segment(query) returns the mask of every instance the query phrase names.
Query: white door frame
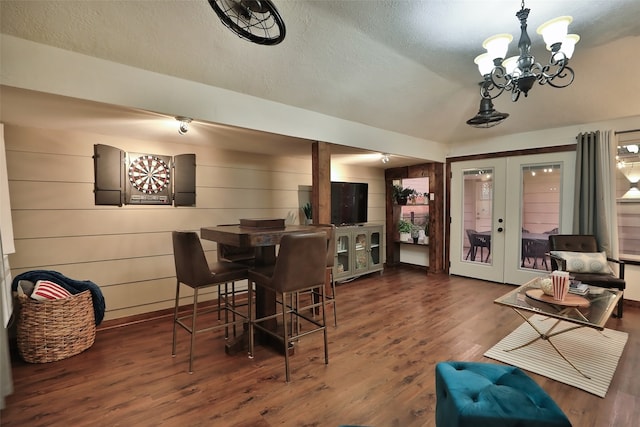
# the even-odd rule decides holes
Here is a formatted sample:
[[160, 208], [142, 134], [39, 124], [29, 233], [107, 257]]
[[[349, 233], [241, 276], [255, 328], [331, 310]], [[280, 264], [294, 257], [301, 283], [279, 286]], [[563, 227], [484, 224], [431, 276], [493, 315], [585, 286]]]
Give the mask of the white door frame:
[[[451, 188], [450, 268], [450, 273], [463, 276], [480, 278], [486, 280], [503, 283], [504, 273], [504, 233], [498, 229], [504, 230], [503, 224], [504, 220], [506, 185], [506, 158], [495, 158], [458, 162], [452, 163]], [[489, 263], [466, 260], [463, 248], [465, 237], [463, 221], [464, 203], [464, 170], [480, 170], [491, 171], [491, 179], [493, 186], [491, 201], [491, 255]]]
[[[521, 268], [521, 243], [520, 236], [522, 213], [522, 166], [545, 163], [561, 164], [562, 172], [560, 195], [560, 219], [559, 224], [560, 232], [570, 233], [572, 225], [575, 163], [575, 152], [570, 151], [548, 153], [451, 162], [450, 249], [449, 247], [450, 274], [459, 275], [502, 283], [520, 284], [546, 273], [542, 271]], [[463, 202], [463, 171], [470, 169], [493, 169], [493, 178], [491, 256], [489, 263], [472, 262], [465, 260], [463, 251], [464, 233], [462, 222]]]

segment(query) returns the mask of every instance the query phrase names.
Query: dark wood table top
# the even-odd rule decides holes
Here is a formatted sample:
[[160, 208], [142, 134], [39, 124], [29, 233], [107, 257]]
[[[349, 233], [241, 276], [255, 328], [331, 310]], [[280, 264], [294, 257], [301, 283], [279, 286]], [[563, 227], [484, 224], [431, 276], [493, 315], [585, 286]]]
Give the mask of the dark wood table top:
[[221, 226], [201, 227], [201, 238], [232, 246], [241, 247], [257, 247], [274, 246], [278, 244], [283, 236], [287, 234], [300, 233], [318, 231], [320, 227], [303, 225], [287, 225], [283, 228], [267, 228], [245, 227], [238, 225], [225, 225]]

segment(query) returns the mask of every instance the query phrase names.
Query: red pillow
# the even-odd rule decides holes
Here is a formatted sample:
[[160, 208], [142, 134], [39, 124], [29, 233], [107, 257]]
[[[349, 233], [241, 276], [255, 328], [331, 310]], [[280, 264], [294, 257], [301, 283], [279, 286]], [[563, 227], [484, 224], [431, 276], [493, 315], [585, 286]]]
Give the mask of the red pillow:
[[37, 281], [33, 291], [30, 297], [36, 300], [43, 301], [60, 299], [70, 297], [71, 295], [66, 289], [59, 285], [50, 281], [42, 280]]

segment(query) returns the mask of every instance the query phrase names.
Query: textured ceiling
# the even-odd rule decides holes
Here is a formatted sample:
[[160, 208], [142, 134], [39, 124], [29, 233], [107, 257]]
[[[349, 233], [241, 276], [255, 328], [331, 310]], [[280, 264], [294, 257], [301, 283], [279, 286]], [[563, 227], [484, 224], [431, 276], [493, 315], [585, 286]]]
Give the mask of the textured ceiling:
[[260, 46], [240, 39], [222, 25], [205, 0], [175, 1], [1, 1], [0, 6], [0, 32], [29, 40], [282, 103], [395, 132], [439, 142], [450, 143], [487, 137], [640, 115], [639, 84], [640, 0], [534, 0], [525, 2], [530, 9], [529, 32], [534, 45], [533, 52], [541, 63], [548, 60], [542, 41], [535, 31], [542, 22], [562, 14], [575, 17], [569, 31], [582, 35], [571, 63], [577, 74], [573, 85], [565, 89], [535, 86], [527, 98], [512, 104], [507, 94], [494, 101], [497, 110], [511, 114], [503, 124], [491, 129], [474, 129], [464, 123], [478, 111], [480, 76], [472, 60], [482, 52], [482, 40], [495, 33], [509, 32], [515, 36], [508, 56], [515, 54], [520, 27], [514, 13], [520, 8], [520, 1], [472, 0], [379, 1], [273, 0], [287, 25], [287, 37], [277, 46]]

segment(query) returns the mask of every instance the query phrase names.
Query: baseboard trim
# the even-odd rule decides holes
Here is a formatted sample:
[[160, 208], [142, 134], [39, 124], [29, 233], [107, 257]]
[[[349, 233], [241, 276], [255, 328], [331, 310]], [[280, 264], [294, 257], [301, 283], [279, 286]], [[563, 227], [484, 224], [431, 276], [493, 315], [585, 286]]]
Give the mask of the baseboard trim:
[[[173, 316], [173, 308], [161, 310], [140, 314], [104, 321], [96, 328], [96, 331], [101, 331], [114, 329], [127, 326], [133, 325], [165, 318], [171, 319]], [[624, 305], [640, 307], [640, 301], [624, 299]], [[199, 307], [206, 307], [213, 304], [217, 304], [217, 300], [209, 300], [198, 304]], [[426, 269], [425, 267], [413, 266], [419, 269]], [[183, 309], [189, 306], [185, 305], [180, 308]]]
[[[97, 332], [119, 328], [147, 322], [165, 318], [169, 319], [170, 322], [174, 314], [174, 308], [165, 309], [144, 313], [103, 321], [96, 329]], [[198, 308], [206, 308], [217, 304], [217, 299], [198, 302]], [[182, 314], [191, 310], [191, 304], [184, 305], [181, 305], [179, 309]], [[240, 302], [247, 298], [241, 297], [237, 299]]]

